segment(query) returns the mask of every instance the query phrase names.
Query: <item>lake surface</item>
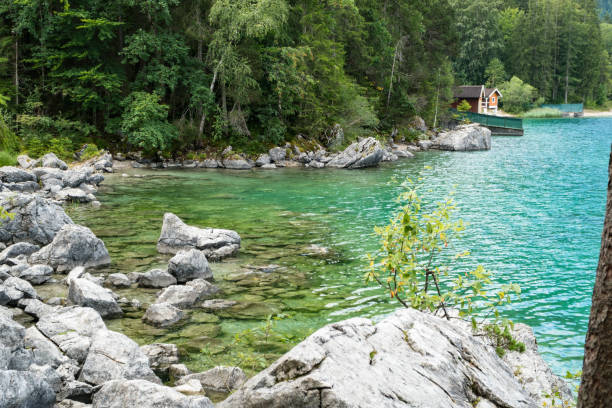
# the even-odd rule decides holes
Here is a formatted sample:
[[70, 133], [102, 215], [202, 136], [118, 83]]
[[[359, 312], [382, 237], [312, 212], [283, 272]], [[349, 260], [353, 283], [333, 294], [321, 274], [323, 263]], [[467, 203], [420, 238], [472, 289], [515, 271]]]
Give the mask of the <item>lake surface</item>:
[[[374, 226], [386, 224], [397, 207], [393, 200], [400, 189], [388, 183], [392, 177], [422, 177], [422, 191], [427, 200], [440, 200], [453, 190], [459, 207], [457, 216], [470, 224], [460, 246], [472, 249], [471, 261], [496, 272], [495, 282], [518, 282], [522, 288], [522, 297], [504, 310], [504, 315], [533, 327], [545, 359], [557, 374], [580, 369], [605, 207], [608, 161], [612, 139], [612, 119], [527, 120], [524, 137], [494, 137], [492, 151], [465, 153], [434, 152], [418, 153], [417, 158], [384, 165], [379, 168], [359, 171], [292, 169], [238, 172], [219, 170], [164, 171], [129, 170], [130, 177], [109, 176], [100, 191], [101, 210], [93, 211], [88, 207], [73, 207], [69, 212], [75, 221], [89, 226], [107, 245], [114, 263], [109, 270], [127, 273], [166, 265], [169, 257], [157, 254], [155, 248], [164, 212], [174, 212], [188, 224], [233, 229], [240, 233], [244, 242], [239, 257], [211, 265], [218, 285], [225, 291], [222, 297], [239, 301], [239, 305], [216, 315], [196, 311], [181, 325], [168, 330], [153, 329], [140, 323], [141, 312], [129, 312], [124, 319], [108, 322], [110, 328], [124, 332], [140, 342], [163, 341], [179, 344], [185, 364], [198, 371], [220, 363], [238, 363], [253, 373], [273, 361], [299, 339], [330, 322], [360, 315], [379, 319], [398, 307], [381, 289], [364, 283], [365, 254], [377, 249], [378, 239], [373, 233]], [[280, 264], [285, 269], [273, 274], [243, 275], [242, 265]], [[155, 291], [117, 290], [122, 295], [151, 303], [155, 298]], [[327, 256], [314, 255], [313, 244], [331, 249]], [[267, 323], [268, 315], [282, 317]]]

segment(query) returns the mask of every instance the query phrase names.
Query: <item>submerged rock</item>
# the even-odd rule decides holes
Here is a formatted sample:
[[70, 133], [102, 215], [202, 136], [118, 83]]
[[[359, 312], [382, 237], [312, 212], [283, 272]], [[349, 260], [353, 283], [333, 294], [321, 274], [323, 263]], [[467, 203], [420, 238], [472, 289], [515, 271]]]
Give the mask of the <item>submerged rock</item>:
[[442, 150], [461, 151], [491, 150], [491, 130], [477, 124], [470, 124], [468, 125], [462, 125], [450, 131], [441, 133], [433, 140], [432, 148], [436, 148]]
[[127, 407], [150, 408], [213, 408], [213, 405], [208, 398], [200, 396], [186, 396], [171, 388], [156, 384], [143, 380], [132, 380], [128, 381], [120, 380], [106, 382], [102, 387], [95, 395], [93, 399], [93, 408], [123, 408]]
[[168, 272], [174, 276], [179, 283], [184, 283], [196, 279], [212, 279], [213, 275], [205, 255], [200, 250], [193, 249], [179, 251], [174, 257], [170, 259], [168, 267]]
[[456, 407], [471, 408], [480, 403], [513, 408], [539, 406], [523, 387], [508, 366], [500, 359], [492, 348], [458, 325], [437, 317], [411, 309], [402, 309], [375, 325], [370, 320], [357, 318], [329, 325], [317, 331], [274, 363], [270, 367], [249, 380], [245, 385], [220, 404], [217, 408], [240, 407], [347, 407]]
[[97, 267], [109, 265], [111, 260], [108, 252], [103, 242], [95, 236], [89, 228], [77, 225], [65, 225], [60, 230], [51, 243], [32, 255], [30, 260], [34, 263], [41, 263], [50, 265], [59, 272], [66, 272], [78, 266], [89, 267]]
[[160, 237], [158, 241], [157, 248], [160, 253], [164, 253], [175, 254], [179, 251], [185, 249], [197, 249], [203, 252], [206, 257], [210, 260], [218, 260], [230, 256], [235, 255], [240, 247], [240, 237], [235, 231], [209, 228], [203, 229], [187, 225], [175, 215], [171, 213], [165, 213]]
[[329, 167], [357, 169], [355, 168], [375, 167], [383, 160], [384, 154], [384, 150], [381, 145], [376, 139], [369, 137], [357, 142], [353, 143], [342, 152], [332, 159], [327, 165]]
[[69, 218], [61, 207], [38, 195], [30, 194], [0, 193], [0, 206], [9, 212], [13, 214], [13, 218], [0, 223], [0, 242], [11, 244], [21, 242], [27, 242], [38, 245], [46, 245], [50, 243], [63, 226], [73, 224], [72, 220]]

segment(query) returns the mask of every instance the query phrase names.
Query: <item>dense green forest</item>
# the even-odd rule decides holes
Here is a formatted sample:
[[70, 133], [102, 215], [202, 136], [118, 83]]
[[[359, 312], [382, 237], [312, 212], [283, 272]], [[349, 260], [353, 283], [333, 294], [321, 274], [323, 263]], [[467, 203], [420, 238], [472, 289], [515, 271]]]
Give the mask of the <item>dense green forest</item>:
[[35, 156], [50, 148], [69, 153], [88, 140], [101, 146], [124, 150], [138, 148], [148, 151], [182, 152], [207, 146], [232, 144], [239, 149], [252, 150], [290, 140], [299, 134], [325, 141], [335, 123], [340, 124], [349, 138], [364, 134], [389, 134], [394, 128], [406, 133], [415, 114], [424, 118], [429, 125], [438, 124], [447, 113], [454, 84], [468, 83], [501, 86], [514, 75], [536, 88], [529, 98], [557, 102], [583, 102], [604, 105], [610, 97], [610, 48], [606, 49], [600, 29], [600, 12], [596, 0], [383, 0], [5, 0], [0, 3], [0, 105], [2, 110], [0, 132], [18, 134], [21, 149]]

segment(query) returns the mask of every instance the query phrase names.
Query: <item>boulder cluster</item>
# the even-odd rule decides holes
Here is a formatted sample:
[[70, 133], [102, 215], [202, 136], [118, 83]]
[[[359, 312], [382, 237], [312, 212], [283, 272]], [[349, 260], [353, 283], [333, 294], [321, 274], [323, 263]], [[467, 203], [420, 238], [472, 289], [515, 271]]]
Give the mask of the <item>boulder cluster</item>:
[[37, 193], [38, 196], [50, 199], [57, 202], [70, 202], [83, 203], [96, 202], [95, 194], [99, 185], [104, 179], [103, 172], [112, 172], [112, 156], [108, 153], [77, 166], [70, 168], [53, 153], [48, 153], [40, 159], [34, 160], [24, 155], [17, 157], [21, 167], [12, 167], [8, 166], [0, 168], [0, 204], [6, 207], [4, 202], [11, 193]]

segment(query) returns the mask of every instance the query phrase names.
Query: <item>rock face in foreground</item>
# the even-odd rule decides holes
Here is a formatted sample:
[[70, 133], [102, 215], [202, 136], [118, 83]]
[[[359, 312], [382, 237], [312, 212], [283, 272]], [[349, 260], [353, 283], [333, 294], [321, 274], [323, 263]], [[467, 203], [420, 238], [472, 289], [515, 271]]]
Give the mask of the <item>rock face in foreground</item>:
[[55, 236], [63, 226], [73, 224], [72, 220], [69, 218], [61, 207], [40, 196], [31, 194], [18, 194], [10, 192], [8, 193], [0, 193], [0, 206], [4, 207], [7, 211], [13, 214], [13, 220], [6, 220], [0, 224], [0, 242], [7, 244], [11, 244], [19, 242], [27, 242], [39, 245], [47, 245], [53, 240]]
[[493, 348], [483, 343], [460, 326], [437, 317], [409, 309], [403, 309], [375, 325], [367, 319], [356, 318], [329, 325], [319, 330], [282, 357], [267, 369], [249, 380], [246, 384], [218, 406], [218, 408], [281, 407], [305, 408], [358, 407], [414, 407], [461, 408], [486, 407], [522, 408], [542, 406], [523, 387], [508, 366], [498, 357]]
[[491, 131], [488, 129], [477, 124], [461, 125], [451, 131], [440, 133], [436, 139], [433, 142], [432, 148], [436, 148], [441, 150], [458, 151], [466, 151], [491, 150]]
[[214, 261], [222, 259], [236, 254], [240, 247], [240, 236], [235, 231], [209, 228], [203, 229], [187, 225], [178, 217], [171, 213], [165, 213], [160, 237], [158, 241], [157, 248], [160, 253], [175, 254], [181, 250], [186, 249], [197, 249], [203, 252], [207, 259]]
[[166, 387], [142, 380], [133, 380], [127, 381], [121, 380], [107, 382], [95, 395], [93, 399], [93, 408], [124, 408], [128, 407], [149, 408], [213, 408], [213, 405], [207, 397], [188, 397], [170, 388]]
[[353, 143], [342, 152], [332, 159], [327, 165], [327, 167], [344, 168], [357, 169], [355, 168], [375, 167], [383, 160], [384, 154], [384, 150], [381, 145], [376, 139], [369, 137], [357, 142]]
[[89, 267], [97, 267], [110, 264], [111, 259], [107, 250], [103, 242], [95, 236], [89, 228], [76, 225], [65, 225], [58, 233], [50, 244], [31, 256], [31, 262], [45, 264], [49, 265], [59, 272], [64, 272], [69, 271], [78, 266]]

